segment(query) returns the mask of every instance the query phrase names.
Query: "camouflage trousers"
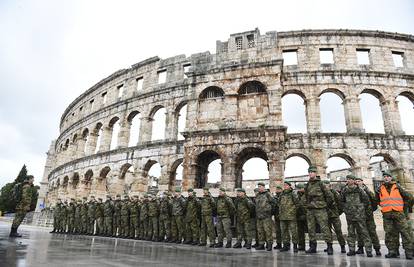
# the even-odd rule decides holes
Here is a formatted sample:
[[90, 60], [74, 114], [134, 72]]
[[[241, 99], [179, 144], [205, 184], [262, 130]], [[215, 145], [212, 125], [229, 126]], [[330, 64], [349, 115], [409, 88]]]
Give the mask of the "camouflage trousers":
[[12, 228], [16, 228], [17, 229], [20, 225], [24, 219], [26, 215], [27, 212], [25, 211], [20, 210], [16, 210], [15, 216], [12, 223]]
[[366, 251], [372, 251], [372, 244], [366, 226], [365, 220], [356, 220], [348, 219], [347, 217], [348, 233], [347, 239], [349, 250], [351, 251], [355, 251], [355, 244], [357, 239], [359, 234], [360, 238], [364, 241], [364, 244]]
[[97, 217], [96, 220], [96, 235], [103, 235], [104, 233], [104, 217]]
[[307, 230], [307, 224], [306, 220], [298, 220], [297, 223], [298, 240], [298, 244], [299, 248], [305, 248], [305, 234]]
[[281, 231], [283, 236], [282, 241], [283, 239], [283, 244], [289, 246], [292, 240], [293, 245], [294, 244], [298, 244], [298, 238], [297, 225], [297, 221], [295, 220], [282, 220], [280, 221]]
[[81, 219], [81, 223], [82, 229], [81, 233], [84, 234], [86, 234], [88, 231], [88, 218], [86, 216], [82, 216]]
[[325, 242], [330, 243], [332, 243], [332, 235], [329, 226], [328, 219], [328, 215], [326, 209], [308, 209], [306, 214], [307, 222], [309, 237], [309, 241], [314, 242], [318, 241], [317, 240], [316, 235], [316, 224], [319, 224], [321, 232], [323, 235]]
[[330, 230], [334, 229], [333, 230], [340, 245], [341, 246], [345, 246], [346, 244], [345, 239], [342, 232], [342, 228], [341, 221], [339, 217], [330, 217], [328, 221]]
[[237, 242], [240, 243], [244, 240], [245, 240], [245, 243], [250, 244], [252, 243], [252, 231], [251, 220], [250, 218], [246, 219], [241, 219], [237, 218], [236, 226], [237, 236]]
[[119, 235], [123, 237], [125, 237], [129, 236], [129, 216], [121, 215], [120, 218]]
[[275, 228], [276, 242], [278, 243], [282, 243], [283, 240], [282, 235], [281, 224], [279, 219], [275, 219]]
[[74, 233], [75, 225], [75, 218], [73, 217], [69, 217], [67, 221], [67, 231], [70, 233]]
[[134, 238], [139, 235], [139, 231], [138, 216], [136, 215], [131, 215], [130, 217], [129, 232], [129, 236], [130, 238]]
[[166, 217], [164, 218], [160, 218], [159, 223], [159, 235], [160, 239], [165, 239], [163, 238], [170, 239], [171, 239], [171, 219], [170, 217]]
[[[53, 220], [53, 228], [54, 230], [58, 230], [59, 228], [59, 219], [57, 215], [54, 215]], [[15, 217], [17, 215], [17, 211], [16, 213]]]
[[180, 241], [183, 239], [184, 235], [184, 227], [183, 216], [179, 215], [175, 215], [177, 216], [172, 216], [171, 227], [171, 231], [172, 237], [174, 240], [178, 240]]
[[148, 222], [148, 232], [147, 237], [153, 239], [153, 240], [157, 240], [159, 237], [159, 226], [158, 217], [152, 216], [150, 216]]
[[385, 234], [385, 244], [390, 252], [396, 252], [399, 246], [399, 236], [401, 233], [403, 248], [406, 250], [412, 250], [413, 242], [412, 237], [413, 233], [412, 233], [408, 222], [406, 217], [403, 212], [390, 211], [390, 212], [383, 213], [383, 222]]
[[65, 232], [66, 230], [66, 226], [67, 220], [66, 222], [66, 217], [63, 217], [59, 219], [59, 228], [61, 232]]
[[94, 234], [95, 226], [95, 218], [91, 217], [93, 218], [89, 218], [88, 225], [88, 232], [87, 230], [88, 234], [94, 235], [92, 234]]
[[[380, 249], [381, 247], [378, 236], [376, 230], [376, 226], [375, 221], [373, 216], [370, 216], [370, 217], [366, 219], [366, 224], [367, 230], [369, 235], [374, 249]], [[364, 243], [362, 239], [358, 238], [358, 246], [364, 246]], [[361, 235], [358, 236], [361, 237]]]
[[273, 222], [270, 216], [267, 218], [261, 219], [257, 219], [256, 222], [258, 238], [258, 243], [259, 245], [263, 245], [265, 241], [268, 245], [273, 245]]
[[113, 234], [113, 228], [112, 230], [113, 222], [113, 217], [111, 216], [105, 216], [104, 219], [104, 231], [105, 235], [110, 236], [114, 235]]
[[186, 233], [184, 238], [186, 241], [197, 242], [199, 242], [198, 241], [200, 237], [200, 223], [198, 219], [196, 218], [192, 218], [190, 219], [186, 219]]
[[121, 216], [119, 215], [114, 215], [113, 218], [112, 234], [113, 236], [117, 236], [117, 232], [119, 235], [121, 231], [120, 226]]
[[139, 237], [140, 239], [144, 239], [147, 238], [148, 230], [148, 218], [144, 219], [141, 219], [140, 222], [139, 233]]
[[81, 233], [82, 230], [81, 217], [75, 217], [74, 222], [74, 232], [77, 233]]
[[208, 235], [209, 239], [210, 244], [214, 244], [216, 239], [216, 235], [212, 216], [204, 216], [204, 214], [201, 218], [200, 240], [200, 243], [206, 243], [207, 241], [207, 237]]
[[227, 217], [218, 217], [217, 227], [218, 237], [218, 242], [221, 243], [223, 242], [225, 235], [228, 243], [229, 241], [231, 244], [232, 238], [231, 223], [231, 219]]

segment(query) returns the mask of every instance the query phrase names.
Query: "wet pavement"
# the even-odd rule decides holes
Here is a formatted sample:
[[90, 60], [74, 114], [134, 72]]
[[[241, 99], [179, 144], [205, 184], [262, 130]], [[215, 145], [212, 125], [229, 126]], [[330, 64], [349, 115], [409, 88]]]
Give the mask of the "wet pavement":
[[[393, 259], [389, 260], [382, 257], [367, 258], [363, 256], [348, 257], [340, 253], [338, 244], [334, 245], [335, 251], [334, 256], [328, 256], [321, 251], [317, 254], [308, 255], [303, 252], [296, 254], [292, 252], [270, 252], [241, 249], [222, 249], [203, 247], [197, 247], [186, 245], [173, 244], [123, 239], [83, 236], [75, 236], [60, 234], [49, 234], [49, 229], [23, 226], [18, 230], [24, 237], [12, 239], [8, 237], [10, 225], [0, 221], [0, 267], [6, 267], [45, 266], [49, 267], [56, 266], [62, 267], [67, 266], [115, 266], [119, 267], [126, 266], [239, 266], [351, 266], [371, 266], [375, 267], [390, 266], [414, 266], [414, 261], [408, 261], [404, 259]], [[325, 245], [321, 243], [318, 250], [323, 250]], [[386, 249], [382, 248], [382, 253], [386, 254]]]

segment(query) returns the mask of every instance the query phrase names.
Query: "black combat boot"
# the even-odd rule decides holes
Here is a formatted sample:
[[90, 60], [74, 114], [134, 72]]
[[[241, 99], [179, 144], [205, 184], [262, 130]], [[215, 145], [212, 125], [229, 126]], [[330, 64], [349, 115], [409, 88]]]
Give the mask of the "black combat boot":
[[272, 251], [273, 243], [272, 242], [268, 242], [266, 245], [266, 250], [268, 251]]
[[398, 256], [396, 252], [394, 251], [389, 251], [388, 254], [385, 255], [385, 258], [398, 258]]
[[208, 244], [206, 243], [200, 243], [199, 246], [206, 246]]
[[305, 244], [299, 244], [298, 247], [298, 251], [305, 251]]
[[251, 249], [252, 245], [251, 247], [251, 243], [245, 243], [245, 248], [247, 249]]
[[380, 248], [376, 248], [375, 250], [376, 254], [376, 256], [381, 256], [382, 254], [380, 250]]
[[264, 244], [260, 245], [259, 245], [254, 248], [257, 250], [265, 250], [265, 248]]
[[56, 233], [56, 229], [54, 228], [53, 230], [48, 233]]
[[216, 245], [216, 243], [210, 243], [209, 247], [212, 248], [214, 248]]
[[372, 251], [370, 250], [366, 250], [366, 256], [369, 257], [373, 257]]
[[293, 244], [293, 251], [294, 253], [298, 253], [298, 248], [297, 244]]
[[234, 244], [233, 247], [234, 248], [242, 248], [242, 246], [240, 242], [238, 242]]
[[327, 243], [327, 254], [329, 255], [333, 255], [333, 248], [332, 243]]
[[9, 237], [22, 237], [22, 235], [18, 233], [17, 232], [17, 228], [13, 227], [12, 227], [10, 232]]
[[309, 244], [309, 249], [305, 251], [306, 253], [310, 254], [317, 253], [317, 243], [312, 241], [310, 241]]
[[232, 246], [232, 242], [231, 241], [227, 241], [225, 248], [231, 248]]
[[357, 249], [356, 254], [364, 254], [364, 247], [362, 246], [358, 246], [358, 251]]
[[276, 249], [282, 249], [282, 244], [281, 243], [277, 243], [277, 245], [273, 248]]
[[191, 245], [196, 246], [200, 245], [199, 244], [199, 242], [197, 241], [195, 241], [191, 243]]
[[405, 255], [407, 260], [412, 260], [413, 258], [412, 252], [409, 250], [405, 250]]
[[258, 245], [257, 241], [251, 246], [254, 248], [256, 248], [259, 244]]
[[182, 243], [184, 244], [191, 244], [192, 242], [192, 240], [187, 240]]
[[341, 245], [341, 253], [346, 253], [346, 250], [345, 245]]
[[350, 256], [355, 256], [356, 255], [355, 248], [351, 248], [353, 249], [349, 248], [349, 252], [345, 255]]
[[215, 248], [222, 248], [223, 246], [223, 242], [219, 242], [215, 244]]
[[284, 244], [282, 248], [281, 247], [280, 252], [285, 252], [290, 250], [290, 244]]

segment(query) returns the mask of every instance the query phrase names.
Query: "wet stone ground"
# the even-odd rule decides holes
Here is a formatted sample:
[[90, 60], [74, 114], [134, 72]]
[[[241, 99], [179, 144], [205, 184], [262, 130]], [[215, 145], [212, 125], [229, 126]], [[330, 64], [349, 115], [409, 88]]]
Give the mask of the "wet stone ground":
[[[223, 266], [296, 266], [371, 266], [375, 267], [390, 266], [414, 266], [414, 261], [408, 261], [404, 259], [385, 259], [384, 256], [369, 258], [362, 256], [349, 257], [339, 252], [339, 246], [334, 244], [335, 252], [333, 256], [328, 256], [322, 251], [326, 246], [321, 242], [318, 254], [308, 255], [303, 252], [296, 254], [292, 252], [270, 252], [241, 249], [234, 249], [199, 247], [194, 246], [123, 239], [83, 236], [76, 236], [60, 234], [49, 234], [48, 229], [23, 226], [18, 230], [24, 237], [12, 239], [8, 237], [10, 225], [0, 221], [0, 267], [27, 266], [33, 267], [72, 266], [80, 267], [87, 266], [115, 266], [119, 267], [126, 266]], [[386, 248], [382, 248], [383, 256], [386, 252]]]

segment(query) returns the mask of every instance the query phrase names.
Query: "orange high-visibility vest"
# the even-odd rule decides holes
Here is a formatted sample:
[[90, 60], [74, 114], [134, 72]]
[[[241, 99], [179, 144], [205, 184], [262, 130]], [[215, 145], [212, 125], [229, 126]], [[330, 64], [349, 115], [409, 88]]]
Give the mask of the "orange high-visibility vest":
[[386, 185], [381, 185], [380, 196], [380, 201], [381, 211], [384, 213], [392, 211], [396, 211], [401, 212], [403, 211], [404, 203], [403, 199], [398, 189], [396, 184], [393, 184], [391, 188], [391, 192], [389, 194], [388, 192], [385, 186]]

